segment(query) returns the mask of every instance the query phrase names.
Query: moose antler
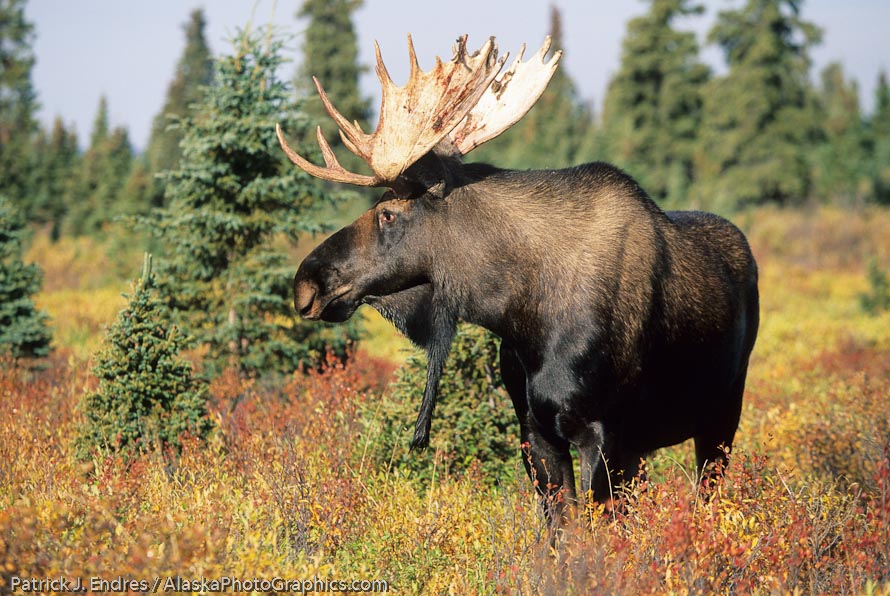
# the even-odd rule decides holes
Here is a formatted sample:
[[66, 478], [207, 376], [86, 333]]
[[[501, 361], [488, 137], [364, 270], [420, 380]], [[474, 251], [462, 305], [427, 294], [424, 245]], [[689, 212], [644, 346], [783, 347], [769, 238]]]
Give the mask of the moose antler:
[[476, 53], [468, 54], [465, 35], [459, 38], [452, 60], [444, 64], [437, 56], [434, 68], [425, 73], [418, 64], [410, 34], [407, 40], [412, 69], [405, 87], [397, 87], [391, 79], [382, 59], [379, 46], [375, 41], [376, 72], [382, 88], [382, 95], [379, 124], [373, 134], [364, 133], [357, 122], [351, 124], [332, 104], [319, 81], [313, 78], [325, 109], [338, 126], [344, 145], [368, 164], [373, 172], [372, 176], [353, 173], [342, 168], [318, 126], [317, 138], [325, 163], [324, 167], [313, 164], [301, 156], [288, 145], [279, 125], [276, 130], [280, 144], [293, 163], [314, 176], [328, 180], [364, 186], [392, 186], [410, 166], [444, 140], [446, 151], [462, 155], [504, 131], [521, 118], [538, 99], [552, 76], [561, 52], [557, 52], [549, 62], [543, 61], [551, 43], [548, 37], [540, 52], [540, 63], [521, 63], [524, 46], [517, 61], [498, 78], [506, 58], [497, 59], [498, 51], [492, 36]]
[[551, 37], [548, 35], [537, 53], [538, 60], [533, 57], [525, 64], [522, 60], [526, 46], [523, 44], [516, 59], [510, 67], [494, 80], [486, 92], [466, 117], [449, 135], [452, 144], [459, 155], [464, 155], [480, 145], [496, 137], [520, 120], [533, 106], [543, 93], [555, 72], [562, 53], [561, 49], [553, 53], [549, 61], [545, 59], [551, 45]]

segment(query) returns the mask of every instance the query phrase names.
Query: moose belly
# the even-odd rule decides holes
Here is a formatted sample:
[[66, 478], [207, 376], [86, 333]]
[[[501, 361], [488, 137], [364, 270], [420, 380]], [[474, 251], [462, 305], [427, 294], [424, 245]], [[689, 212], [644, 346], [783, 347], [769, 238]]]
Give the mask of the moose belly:
[[724, 412], [733, 407], [726, 400], [736, 399], [729, 388], [738, 373], [732, 363], [722, 361], [711, 353], [709, 361], [702, 355], [696, 359], [697, 364], [667, 360], [664, 366], [649, 370], [649, 376], [621, 400], [619, 408], [620, 420], [616, 420], [625, 444], [637, 451], [648, 451], [680, 443], [693, 437], [698, 431], [724, 416]]

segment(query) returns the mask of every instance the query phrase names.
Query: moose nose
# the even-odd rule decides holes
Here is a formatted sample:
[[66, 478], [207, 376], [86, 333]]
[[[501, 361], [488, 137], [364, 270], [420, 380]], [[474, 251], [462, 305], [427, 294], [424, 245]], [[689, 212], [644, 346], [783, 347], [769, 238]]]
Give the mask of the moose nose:
[[318, 290], [316, 285], [306, 280], [300, 280], [295, 283], [294, 294], [294, 305], [296, 310], [302, 317], [307, 318], [311, 309], [314, 304]]

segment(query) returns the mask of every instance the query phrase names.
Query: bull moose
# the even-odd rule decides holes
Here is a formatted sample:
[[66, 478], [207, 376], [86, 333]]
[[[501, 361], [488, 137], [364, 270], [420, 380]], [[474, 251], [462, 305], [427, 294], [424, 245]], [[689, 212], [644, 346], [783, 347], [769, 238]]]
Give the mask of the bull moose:
[[460, 161], [463, 155], [509, 128], [531, 109], [551, 79], [561, 53], [548, 57], [550, 40], [526, 63], [520, 56], [506, 69], [492, 37], [475, 54], [467, 52], [466, 35], [458, 40], [451, 61], [437, 60], [431, 71], [421, 70], [409, 35], [410, 75], [405, 86], [395, 86], [376, 46], [376, 72], [383, 90], [377, 131], [368, 135], [337, 112], [318, 80], [314, 81], [327, 112], [338, 125], [345, 146], [369, 165], [372, 175], [345, 171], [318, 128], [318, 141], [326, 166], [317, 166], [293, 151], [278, 127], [279, 142], [291, 161], [310, 174], [329, 181], [388, 188], [373, 207], [314, 249], [300, 265], [294, 280], [295, 309], [306, 319], [343, 322], [362, 304], [370, 304], [428, 354], [428, 371], [411, 448], [424, 448], [428, 443], [438, 383], [459, 318], [498, 334], [502, 375], [520, 424], [526, 471], [547, 503], [576, 502], [575, 482], [570, 445], [579, 452], [582, 494], [601, 503], [609, 499], [611, 482], [636, 476], [642, 456], [693, 437], [699, 473], [722, 467], [738, 426], [747, 368], [759, 324], [757, 267], [744, 235], [727, 220], [705, 212], [663, 212], [634, 180], [616, 167], [597, 162], [559, 170], [515, 171]]

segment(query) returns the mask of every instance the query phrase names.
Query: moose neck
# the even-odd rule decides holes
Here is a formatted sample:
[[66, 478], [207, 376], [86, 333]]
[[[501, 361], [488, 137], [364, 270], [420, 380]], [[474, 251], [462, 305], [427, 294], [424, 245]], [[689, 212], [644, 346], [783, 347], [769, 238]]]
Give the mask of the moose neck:
[[532, 308], [532, 295], [546, 294], [541, 273], [553, 259], [546, 241], [546, 231], [536, 222], [547, 221], [553, 214], [545, 207], [522, 195], [517, 185], [511, 183], [511, 172], [499, 172], [494, 175], [456, 187], [445, 200], [440, 238], [437, 242], [431, 264], [431, 279], [435, 293], [444, 298], [460, 318], [488, 329], [509, 341], [529, 338], [529, 329], [539, 328], [543, 337], [545, 331], [539, 308]]

